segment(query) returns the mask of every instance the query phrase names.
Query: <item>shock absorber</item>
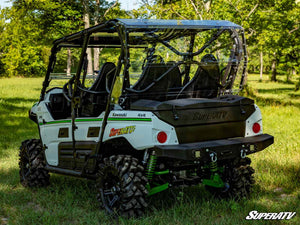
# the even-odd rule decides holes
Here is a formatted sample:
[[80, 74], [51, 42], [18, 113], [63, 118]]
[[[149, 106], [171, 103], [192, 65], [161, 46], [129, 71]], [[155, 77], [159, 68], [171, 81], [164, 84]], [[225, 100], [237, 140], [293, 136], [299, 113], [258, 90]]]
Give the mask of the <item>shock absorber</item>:
[[210, 171], [211, 172], [210, 179], [203, 179], [203, 184], [209, 186], [215, 187], [218, 188], [222, 188], [224, 187], [224, 183], [221, 178], [218, 172], [217, 157], [216, 153], [210, 153], [211, 161], [209, 165]]
[[215, 154], [213, 153], [210, 154], [211, 159], [210, 166], [210, 170], [212, 174], [216, 173], [218, 171], [217, 158]]
[[147, 165], [146, 171], [146, 175], [148, 179], [148, 181], [152, 179], [156, 165], [157, 160], [157, 156], [156, 156], [154, 151], [153, 151], [149, 159], [149, 161]]

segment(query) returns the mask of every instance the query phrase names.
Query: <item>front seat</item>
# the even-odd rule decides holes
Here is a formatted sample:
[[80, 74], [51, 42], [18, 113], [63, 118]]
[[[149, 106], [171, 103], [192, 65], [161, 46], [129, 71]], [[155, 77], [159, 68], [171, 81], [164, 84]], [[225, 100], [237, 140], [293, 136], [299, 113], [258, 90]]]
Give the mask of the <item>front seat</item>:
[[116, 68], [115, 64], [111, 62], [108, 62], [104, 63], [98, 73], [98, 75], [96, 79], [92, 85], [89, 89], [91, 91], [97, 91], [97, 92], [101, 91], [106, 91], [106, 79], [108, 79], [108, 89], [109, 87], [110, 89], [113, 78], [114, 72]]
[[107, 102], [107, 96], [109, 93], [113, 79], [116, 68], [115, 64], [111, 62], [107, 62], [102, 65], [102, 66], [98, 73], [98, 75], [96, 79], [90, 88], [84, 93], [83, 98], [82, 105], [81, 116], [98, 116], [100, 115], [103, 110], [104, 112]]

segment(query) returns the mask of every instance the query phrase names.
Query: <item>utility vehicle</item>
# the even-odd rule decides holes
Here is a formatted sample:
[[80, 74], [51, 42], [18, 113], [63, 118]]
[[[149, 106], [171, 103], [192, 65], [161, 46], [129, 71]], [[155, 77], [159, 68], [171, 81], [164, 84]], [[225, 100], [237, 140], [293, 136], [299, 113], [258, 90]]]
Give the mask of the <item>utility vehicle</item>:
[[[107, 212], [129, 217], [142, 215], [147, 207], [147, 197], [170, 188], [204, 184], [207, 190], [220, 197], [239, 199], [247, 197], [254, 182], [254, 171], [250, 165], [251, 161], [247, 156], [264, 149], [273, 143], [273, 137], [263, 133], [261, 112], [251, 99], [237, 95], [242, 89], [245, 82], [247, 59], [246, 45], [243, 27], [228, 21], [114, 19], [57, 40], [52, 49], [47, 72], [43, 84], [39, 101], [29, 110], [29, 116], [38, 126], [40, 139], [25, 140], [20, 147], [20, 179], [22, 184], [29, 187], [49, 185], [49, 172], [75, 176], [95, 180], [98, 199]], [[88, 49], [100, 49], [99, 70], [92, 74], [87, 73], [89, 58], [86, 53]], [[69, 76], [62, 76], [68, 80], [57, 80], [58, 75], [54, 69], [67, 67], [60, 61], [67, 58], [67, 49], [72, 52], [71, 62], [74, 73]]]

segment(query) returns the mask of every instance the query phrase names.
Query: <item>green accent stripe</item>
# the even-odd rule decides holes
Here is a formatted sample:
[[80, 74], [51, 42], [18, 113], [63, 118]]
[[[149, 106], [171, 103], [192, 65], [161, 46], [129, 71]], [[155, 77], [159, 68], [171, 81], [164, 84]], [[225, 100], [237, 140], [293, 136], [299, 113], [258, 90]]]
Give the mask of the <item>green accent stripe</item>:
[[46, 122], [45, 124], [43, 123], [39, 123], [39, 125], [53, 124], [62, 123], [69, 123], [72, 121], [70, 120], [62, 120], [58, 121], [54, 121]]
[[150, 122], [153, 120], [150, 118], [108, 118], [108, 121], [143, 121]]
[[[66, 123], [70, 123], [73, 121], [71, 120], [60, 120], [58, 121], [54, 121], [46, 122], [45, 124], [43, 123], [39, 123], [39, 125], [44, 125], [53, 124]], [[76, 119], [75, 122], [84, 122], [97, 121], [101, 121], [104, 119], [100, 118], [96, 118], [98, 119]]]
[[98, 119], [76, 119], [75, 122], [82, 122], [95, 121], [101, 121], [104, 119], [100, 118]]
[[[150, 122], [153, 120], [150, 118], [108, 118], [108, 121], [139, 121]], [[39, 125], [57, 124], [62, 123], [70, 123], [73, 121], [71, 120], [60, 120], [56, 121], [52, 121], [44, 123], [39, 123]], [[103, 121], [103, 119], [101, 118], [98, 118], [94, 119], [76, 119], [75, 122], [84, 122], [99, 121]]]

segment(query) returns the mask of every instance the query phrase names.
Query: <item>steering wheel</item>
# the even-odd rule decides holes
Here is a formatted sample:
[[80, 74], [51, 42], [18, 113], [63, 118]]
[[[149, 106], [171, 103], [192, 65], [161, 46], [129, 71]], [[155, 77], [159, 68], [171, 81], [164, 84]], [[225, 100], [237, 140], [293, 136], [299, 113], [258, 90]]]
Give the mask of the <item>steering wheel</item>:
[[73, 93], [74, 89], [73, 91], [74, 77], [72, 77], [65, 85], [64, 83], [63, 89], [62, 89], [64, 97], [68, 100], [67, 101], [71, 102], [72, 97]]

